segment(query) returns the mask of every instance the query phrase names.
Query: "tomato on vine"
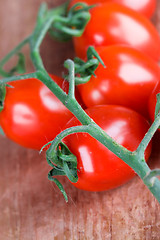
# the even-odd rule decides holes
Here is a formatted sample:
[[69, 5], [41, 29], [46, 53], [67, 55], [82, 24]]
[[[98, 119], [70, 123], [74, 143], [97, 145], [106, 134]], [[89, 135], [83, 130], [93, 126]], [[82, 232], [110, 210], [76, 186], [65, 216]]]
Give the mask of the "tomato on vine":
[[[63, 127], [73, 115], [47, 87], [41, 82], [37, 79], [28, 79], [24, 80], [20, 80], [10, 83], [11, 87], [7, 87], [6, 95], [4, 103], [4, 108], [0, 114], [0, 124], [6, 136], [15, 142], [25, 147], [36, 149], [40, 150], [43, 145], [55, 138], [57, 134], [61, 131]], [[63, 90], [68, 91], [68, 83], [62, 79], [56, 76], [52, 75], [52, 78]]]
[[[77, 166], [78, 182], [72, 184], [78, 188], [89, 191], [101, 191], [106, 190], [117, 187], [128, 181], [130, 179], [135, 175], [135, 172], [124, 162], [114, 154], [110, 151], [103, 145], [92, 137], [87, 133], [78, 133], [67, 136], [64, 140], [65, 144], [67, 145], [70, 150], [77, 158], [78, 165]], [[117, 142], [131, 151], [136, 150], [140, 142], [149, 128], [149, 124], [141, 115], [130, 109], [124, 107], [113, 105], [107, 105], [103, 106], [97, 106], [90, 108], [86, 110], [87, 114], [110, 136]], [[64, 128], [80, 125], [80, 123], [74, 116], [67, 124]], [[151, 149], [151, 145], [148, 145], [145, 155], [146, 161], [150, 155]]]
[[94, 7], [90, 10], [91, 18], [87, 25], [83, 34], [79, 37], [74, 37], [73, 40], [74, 46], [77, 56], [84, 59], [86, 55], [86, 51], [89, 46], [104, 46], [116, 44], [122, 44], [133, 47], [145, 53], [152, 58], [157, 61], [159, 60], [160, 56], [160, 38], [158, 33], [156, 29], [149, 20], [140, 14], [126, 7], [116, 3], [103, 3], [105, 4], [98, 5]]
[[[142, 116], [130, 109], [121, 106], [111, 105], [101, 105], [90, 108], [85, 112], [75, 98], [75, 82], [89, 80], [91, 74], [94, 72], [97, 65], [97, 60], [103, 64], [99, 58], [95, 59], [91, 57], [97, 57], [97, 54], [87, 54], [89, 64], [77, 58], [77, 63], [69, 59], [64, 64], [70, 74], [66, 77], [70, 84], [67, 95], [61, 88], [64, 89], [63, 80], [53, 76], [55, 83], [49, 77], [40, 54], [40, 46], [47, 33], [55, 30], [54, 38], [66, 40], [72, 36], [79, 36], [83, 31], [90, 18], [89, 9], [91, 7], [81, 3], [82, 9], [73, 8], [66, 14], [68, 3], [51, 10], [43, 3], [39, 10], [35, 27], [30, 35], [20, 43], [0, 61], [0, 74], [5, 78], [1, 80], [0, 89], [0, 123], [7, 136], [24, 146], [40, 149], [50, 138], [53, 140], [44, 146], [51, 144], [46, 153], [46, 158], [47, 162], [52, 169], [48, 174], [48, 179], [56, 183], [67, 201], [67, 196], [62, 185], [55, 176], [59, 175], [67, 176], [70, 181], [79, 188], [91, 191], [100, 191], [105, 190], [119, 186], [129, 180], [137, 173], [144, 183], [160, 203], [160, 181], [156, 176], [160, 175], [160, 169], [150, 169], [146, 162], [150, 154], [151, 148], [150, 142], [154, 134], [160, 125], [160, 114], [155, 119], [154, 123], [149, 127], [148, 123]], [[159, 37], [152, 26], [145, 20], [138, 15], [132, 15], [133, 11], [120, 5], [114, 4], [110, 5], [105, 3], [102, 10], [101, 6], [93, 8], [98, 13], [101, 21], [95, 18], [95, 30], [103, 30], [105, 11], [107, 6], [109, 14], [114, 21], [109, 23], [111, 26], [111, 35], [107, 35], [107, 39], [112, 40], [112, 36], [119, 40], [121, 35], [125, 38], [120, 42], [124, 44], [136, 42], [138, 46], [133, 44], [135, 48], [141, 48], [157, 60], [159, 57]], [[33, 74], [27, 74], [24, 68], [24, 64], [23, 57], [19, 59], [18, 64], [8, 71], [5, 71], [4, 66], [12, 56], [21, 54], [21, 49], [27, 44], [29, 45], [30, 55], [35, 71]], [[103, 36], [102, 32], [96, 32], [96, 41], [98, 38], [98, 45], [106, 41]], [[63, 125], [72, 115], [69, 110], [76, 116], [70, 120], [65, 126], [67, 129], [60, 131], [65, 128], [60, 126], [62, 120], [64, 120]], [[4, 87], [7, 83], [15, 87], [11, 89], [7, 84], [7, 92], [5, 100]], [[111, 10], [110, 6], [122, 9], [117, 14]], [[23, 88], [23, 93], [19, 90], [20, 83], [24, 83]], [[137, 26], [138, 31], [133, 31], [132, 26]], [[55, 135], [54, 130], [60, 132], [54, 139]], [[86, 46], [90, 45], [90, 41], [86, 41]], [[79, 66], [83, 66], [79, 73], [78, 71]], [[77, 175], [77, 159], [78, 161], [78, 178]], [[119, 23], [120, 31], [116, 28]], [[88, 35], [92, 37], [92, 30]], [[31, 90], [27, 89], [31, 83]], [[23, 81], [12, 82], [18, 79]], [[2, 103], [4, 103], [4, 109], [2, 110]], [[7, 117], [2, 119], [3, 114]], [[61, 38], [62, 32], [65, 36]], [[117, 44], [114, 41], [110, 44]], [[67, 106], [67, 112], [64, 106]], [[127, 11], [126, 15], [122, 14]], [[35, 79], [36, 75], [39, 80]], [[85, 51], [81, 45], [83, 51]]]
[[99, 4], [103, 4], [107, 2], [110, 2], [117, 3], [130, 8], [141, 14], [142, 14], [147, 17], [150, 18], [153, 14], [155, 10], [156, 6], [156, 0], [140, 0], [142, 1], [136, 0], [132, 1], [124, 0], [71, 0], [70, 5], [70, 7], [79, 2], [83, 2], [89, 4], [87, 5]]
[[148, 101], [151, 93], [159, 80], [160, 76], [160, 69], [157, 63], [150, 58], [141, 52], [134, 49], [130, 47], [119, 45], [114, 45], [106, 47], [100, 47], [96, 49], [98, 52], [106, 67], [105, 69], [100, 63], [95, 72], [95, 76], [92, 75], [91, 79], [87, 83], [78, 85], [78, 88], [84, 103], [88, 107], [104, 104], [116, 104], [125, 106], [131, 108], [136, 111], [143, 115], [148, 117]]

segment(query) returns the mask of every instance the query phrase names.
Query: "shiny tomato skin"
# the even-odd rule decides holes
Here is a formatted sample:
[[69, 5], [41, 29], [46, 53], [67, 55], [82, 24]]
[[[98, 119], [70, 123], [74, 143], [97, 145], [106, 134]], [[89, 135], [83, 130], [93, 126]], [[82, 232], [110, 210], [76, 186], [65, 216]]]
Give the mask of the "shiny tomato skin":
[[[131, 179], [135, 174], [135, 173], [130, 167], [114, 154], [87, 133], [75, 133], [77, 134], [72, 134], [66, 137], [64, 141], [67, 145], [72, 153], [77, 157], [78, 167], [78, 182], [72, 184], [76, 187], [84, 190], [91, 191], [101, 191], [106, 190], [117, 187], [121, 185]], [[148, 129], [149, 125], [145, 118], [144, 118], [139, 114], [132, 110], [121, 106], [111, 105], [107, 105], [103, 106], [97, 106], [87, 109], [86, 111], [93, 120], [107, 133], [114, 139], [129, 150], [134, 151], [138, 146]], [[74, 117], [67, 124], [64, 128], [80, 125], [79, 121]], [[150, 154], [151, 148], [151, 143], [147, 149], [145, 154], [147, 160]]]
[[[160, 94], [160, 82], [158, 83], [157, 84], [151, 94], [149, 100], [149, 113], [151, 121], [153, 122], [155, 118], [155, 109], [157, 100], [156, 96], [159, 92]], [[159, 130], [160, 132], [160, 129]]]
[[70, 3], [70, 7], [77, 3], [82, 2], [83, 2], [89, 5], [98, 4], [103, 4], [107, 2], [110, 2], [117, 3], [132, 9], [141, 14], [142, 14], [148, 18], [150, 18], [153, 14], [155, 10], [156, 6], [156, 0], [140, 0], [142, 1], [136, 0], [132, 1], [124, 0], [72, 0]]
[[160, 78], [160, 69], [157, 63], [153, 60], [141, 52], [134, 49], [130, 47], [119, 45], [114, 45], [106, 47], [100, 47], [96, 49], [104, 63], [106, 67], [105, 69], [100, 63], [95, 72], [96, 77], [92, 76], [88, 83], [78, 85], [78, 88], [84, 103], [85, 103], [86, 107], [89, 107], [102, 104], [116, 104], [125, 106], [131, 108], [145, 116], [148, 117], [148, 102], [150, 95]]
[[130, 46], [139, 50], [145, 53], [152, 58], [157, 61], [159, 60], [160, 56], [160, 38], [158, 32], [151, 22], [146, 18], [140, 14], [130, 9], [119, 4], [113, 3], [105, 3], [97, 6], [90, 10], [91, 18], [87, 25], [83, 34], [79, 37], [74, 37], [73, 40], [75, 51], [77, 56], [84, 59], [86, 55], [86, 52], [89, 46], [105, 46], [117, 44], [122, 44]]
[[[6, 97], [4, 103], [4, 108], [0, 114], [0, 124], [5, 134], [8, 138], [21, 145], [25, 147], [40, 150], [43, 145], [50, 141], [54, 139], [57, 134], [61, 131], [63, 127], [73, 115], [44, 84], [37, 79], [27, 79], [25, 80], [18, 80], [9, 84], [14, 87], [12, 88], [7, 87]], [[52, 75], [52, 78], [63, 90], [68, 91], [68, 83], [64, 82], [64, 80], [56, 76]]]
[[[132, 178], [136, 173], [125, 163], [119, 158], [100, 143], [86, 133], [77, 133], [68, 136], [63, 140], [67, 145], [72, 153], [77, 157], [78, 167], [78, 182], [72, 184], [76, 187], [84, 190], [91, 191], [101, 191], [110, 189], [115, 188], [123, 184]], [[120, 106], [112, 105], [106, 105], [104, 106], [97, 106], [87, 109], [86, 111], [93, 120], [107, 133], [114, 139], [129, 150], [134, 151], [138, 146], [140, 142], [149, 128], [148, 122], [139, 114], [132, 110]], [[66, 128], [74, 126], [80, 125], [79, 121], [74, 117], [67, 123]], [[145, 157], [147, 161], [151, 151], [151, 143], [147, 149], [145, 153]]]

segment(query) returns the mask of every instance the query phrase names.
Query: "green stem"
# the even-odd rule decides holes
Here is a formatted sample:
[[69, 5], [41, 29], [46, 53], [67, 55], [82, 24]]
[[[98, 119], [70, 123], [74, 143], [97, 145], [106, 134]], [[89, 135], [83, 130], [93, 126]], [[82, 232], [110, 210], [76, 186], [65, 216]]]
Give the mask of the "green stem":
[[148, 188], [150, 191], [155, 197], [158, 201], [160, 204], [160, 181], [157, 177], [153, 177], [151, 178], [150, 178], [146, 180], [147, 179], [142, 179], [144, 183]]
[[[57, 135], [57, 137], [51, 142], [51, 146], [50, 147], [47, 151], [47, 161], [50, 166], [54, 168], [56, 163], [59, 167], [63, 167], [63, 163], [62, 163], [59, 161], [58, 163], [56, 159], [57, 154], [57, 150], [56, 150], [58, 145], [62, 140], [62, 139], [71, 134], [81, 132], [88, 132], [88, 126], [75, 126], [77, 127], [72, 127], [64, 130], [64, 131]], [[44, 145], [40, 152], [44, 149], [43, 148], [47, 146], [49, 144]], [[52, 159], [54, 159], [54, 164], [52, 163]]]
[[19, 44], [8, 54], [0, 61], [0, 68], [2, 68], [5, 64], [5, 63], [9, 61], [9, 59], [21, 50], [23, 46], [27, 44], [29, 42], [30, 38], [30, 36], [26, 38]]
[[64, 65], [69, 71], [69, 76], [70, 82], [69, 87], [68, 98], [71, 99], [75, 99], [75, 72], [74, 63], [70, 60], [66, 60], [68, 61], [65, 61]]
[[156, 117], [154, 121], [150, 127], [148, 131], [145, 135], [138, 147], [136, 151], [139, 157], [144, 157], [144, 154], [147, 147], [153, 136], [159, 127], [160, 125], [160, 112], [157, 116], [156, 114]]
[[157, 101], [156, 102], [155, 115], [155, 119], [156, 117], [160, 111], [160, 94], [159, 92], [156, 96]]
[[14, 81], [18, 80], [22, 80], [34, 78], [37, 78], [37, 72], [33, 72], [35, 73], [24, 74], [16, 76], [13, 76], [5, 78], [0, 81], [0, 84], [4, 84]]
[[0, 68], [0, 75], [4, 77], [9, 77], [11, 75], [9, 73]]
[[31, 49], [31, 55], [30, 53], [32, 61], [32, 62], [36, 70], [40, 72], [42, 69], [42, 73], [44, 70], [46, 73], [44, 66], [44, 65], [39, 53], [39, 50], [33, 50], [31, 47], [32, 51]]
[[36, 30], [35, 32], [34, 31], [33, 37], [31, 43], [32, 41], [31, 45], [32, 43], [32, 49], [34, 50], [38, 50], [40, 45], [41, 45], [42, 42], [52, 23], [54, 19], [54, 17], [49, 16], [48, 18], [41, 27], [39, 31], [37, 29], [38, 35], [38, 37], [36, 36], [35, 37], [34, 34], [36, 35]]
[[49, 152], [55, 151], [55, 150], [57, 146], [62, 140], [62, 139], [71, 134], [83, 132], [88, 133], [90, 126], [88, 125], [81, 125], [79, 126], [71, 127], [66, 129], [56, 136], [56, 137], [52, 142], [51, 146], [48, 151]]
[[[49, 152], [54, 152], [57, 146], [62, 139], [71, 134], [80, 132], [84, 132], [89, 134], [100, 142], [115, 154], [119, 157], [124, 159], [124, 161], [130, 165], [130, 164], [134, 165], [133, 161], [133, 157], [135, 157], [135, 154], [132, 152], [128, 150], [119, 144], [113, 139], [103, 130], [95, 123], [93, 122], [88, 123], [90, 124], [79, 126], [73, 127], [66, 129], [59, 134], [52, 142], [51, 146], [48, 151]], [[146, 171], [144, 175], [145, 177], [146, 173]], [[83, 116], [84, 118], [86, 117], [84, 116]]]
[[22, 48], [23, 47], [28, 43], [29, 43], [30, 37], [30, 36], [26, 38], [11, 51], [0, 61], [0, 75], [2, 75], [4, 77], [9, 77], [10, 75], [10, 73], [5, 72], [3, 69], [4, 66], [11, 58], [12, 57], [19, 52]]

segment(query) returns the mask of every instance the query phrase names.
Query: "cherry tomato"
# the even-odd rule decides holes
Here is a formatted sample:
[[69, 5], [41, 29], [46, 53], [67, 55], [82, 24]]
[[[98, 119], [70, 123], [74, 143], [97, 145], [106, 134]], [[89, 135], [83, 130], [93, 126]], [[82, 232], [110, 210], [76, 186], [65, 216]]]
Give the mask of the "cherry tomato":
[[[84, 190], [93, 191], [101, 191], [106, 190], [117, 187], [128, 181], [130, 179], [136, 174], [130, 167], [114, 154], [110, 151], [103, 145], [88, 134], [86, 133], [77, 133], [68, 136], [63, 140], [67, 145], [72, 153], [77, 157], [78, 165], [78, 182], [72, 184], [77, 187]], [[139, 114], [132, 110], [120, 106], [112, 105], [107, 105], [103, 106], [97, 106], [87, 109], [86, 111], [89, 115], [105, 132], [119, 143], [125, 147], [129, 150], [134, 151], [138, 146], [148, 129], [149, 125], [147, 121]], [[74, 117], [67, 123], [66, 128], [68, 127], [80, 125], [79, 121]], [[151, 149], [151, 145], [149, 145], [145, 153], [145, 157], [147, 161], [150, 154]]]
[[88, 83], [78, 85], [78, 88], [84, 103], [85, 103], [86, 107], [90, 107], [95, 105], [106, 104], [116, 104], [125, 106], [133, 109], [145, 116], [148, 117], [148, 102], [150, 95], [160, 78], [160, 69], [157, 63], [147, 56], [141, 52], [134, 49], [130, 47], [119, 45], [114, 45], [106, 47], [100, 47], [96, 49], [98, 52], [106, 67], [105, 69], [100, 63], [95, 72], [96, 77], [92, 76]]
[[76, 53], [80, 58], [85, 58], [87, 49], [90, 46], [104, 46], [116, 44], [122, 44], [126, 45], [131, 46], [145, 53], [152, 58], [157, 61], [159, 60], [160, 56], [160, 38], [158, 33], [156, 29], [149, 20], [140, 14], [126, 7], [116, 3], [105, 3], [97, 6], [90, 10], [91, 18], [85, 29], [85, 30], [81, 37], [74, 37], [73, 40]]
[[[36, 79], [29, 79], [12, 82], [10, 83], [14, 88], [7, 87], [7, 91], [6, 96], [4, 103], [4, 108], [0, 114], [0, 125], [8, 138], [21, 145], [25, 147], [36, 149], [40, 150], [43, 145], [50, 141], [54, 139], [57, 134], [61, 131], [63, 127], [73, 115], [43, 83]], [[52, 79], [63, 89], [68, 92], [68, 84], [60, 78], [52, 75]]]
[[157, 84], [154, 89], [152, 93], [151, 94], [151, 95], [149, 99], [149, 112], [151, 121], [153, 122], [155, 117], [155, 109], [157, 101], [157, 97], [156, 96], [159, 92], [160, 94], [160, 83], [157, 83]]
[[130, 8], [149, 18], [152, 16], [155, 10], [156, 6], [156, 0], [140, 0], [142, 1], [136, 0], [131, 1], [125, 0], [72, 0], [70, 4], [70, 7], [77, 3], [82, 2], [84, 2], [90, 5], [109, 2], [117, 3]]

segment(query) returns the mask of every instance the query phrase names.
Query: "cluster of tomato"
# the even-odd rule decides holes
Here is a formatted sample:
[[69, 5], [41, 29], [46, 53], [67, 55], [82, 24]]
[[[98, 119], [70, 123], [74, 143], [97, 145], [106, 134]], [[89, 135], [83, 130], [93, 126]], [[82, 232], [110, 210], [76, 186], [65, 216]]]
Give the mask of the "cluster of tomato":
[[[160, 57], [160, 38], [156, 30], [148, 18], [153, 14], [156, 4], [154, 0], [129, 1], [125, 0], [80, 0], [90, 5], [97, 4], [90, 10], [91, 18], [82, 36], [73, 38], [76, 55], [85, 60], [87, 48], [91, 45], [95, 47], [106, 67], [106, 69], [100, 64], [88, 83], [78, 85], [78, 91], [86, 107], [87, 114], [104, 130], [121, 145], [132, 151], [136, 150], [140, 142], [143, 138], [149, 127], [149, 118], [154, 119], [154, 112], [156, 101], [156, 95], [160, 90], [159, 80], [160, 76], [160, 70], [157, 63]], [[46, 86], [36, 79], [11, 82], [10, 84], [15, 88], [7, 88], [6, 96], [4, 104], [4, 108], [0, 114], [0, 125], [5, 133], [9, 138], [23, 146], [39, 150], [45, 144], [53, 139], [62, 129], [81, 124], [72, 114], [53, 94]], [[65, 140], [65, 142], [73, 154], [76, 155], [78, 163], [78, 182], [73, 184], [77, 187], [85, 190], [96, 191], [105, 190], [116, 187], [131, 179], [135, 174], [131, 168], [100, 143], [87, 134], [81, 133], [69, 135]], [[68, 83], [56, 76], [51, 75], [52, 79], [66, 92], [68, 92]], [[151, 145], [149, 145], [145, 153], [146, 161], [151, 153]], [[80, 1], [74, 0], [69, 4], [71, 6]]]

